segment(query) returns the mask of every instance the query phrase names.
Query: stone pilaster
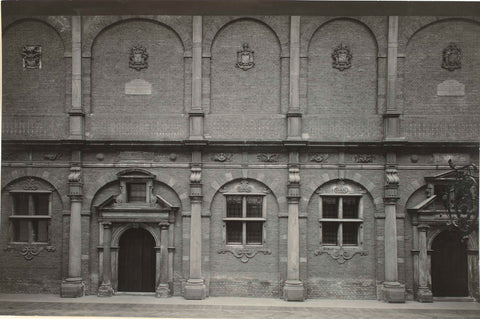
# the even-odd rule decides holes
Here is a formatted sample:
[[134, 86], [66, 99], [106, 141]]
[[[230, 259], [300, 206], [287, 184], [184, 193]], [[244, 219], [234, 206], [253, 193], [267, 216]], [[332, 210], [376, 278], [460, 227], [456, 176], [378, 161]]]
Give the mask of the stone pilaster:
[[111, 282], [111, 248], [112, 226], [111, 222], [103, 222], [102, 224], [104, 228], [103, 237], [103, 266], [102, 283], [99, 288], [98, 293], [98, 297], [111, 297], [114, 293]]
[[405, 286], [398, 282], [397, 227], [396, 219], [397, 211], [396, 206], [399, 198], [398, 195], [399, 180], [396, 163], [396, 154], [390, 151], [387, 155], [387, 163], [385, 173], [385, 180], [386, 180], [384, 201], [385, 213], [384, 241], [385, 251], [385, 280], [383, 284], [383, 299], [388, 302], [402, 303], [405, 302]]
[[301, 140], [302, 128], [302, 113], [300, 112], [299, 99], [299, 87], [300, 65], [300, 16], [290, 16], [290, 53], [289, 96], [289, 106], [287, 114], [287, 140]]
[[389, 19], [388, 42], [387, 71], [386, 111], [383, 116], [384, 118], [384, 141], [403, 141], [400, 130], [400, 117], [401, 113], [396, 104], [397, 80], [397, 70], [398, 48], [398, 16], [390, 16]]
[[190, 126], [189, 141], [202, 141], [204, 138], [204, 113], [202, 107], [202, 16], [193, 16], [193, 32], [192, 39], [193, 37], [192, 64], [192, 107], [189, 114], [190, 120]]
[[433, 302], [433, 296], [431, 291], [428, 286], [428, 277], [430, 272], [429, 267], [427, 249], [427, 231], [429, 227], [428, 225], [421, 224], [417, 226], [418, 232], [418, 247], [419, 251], [418, 266], [418, 287], [416, 293], [416, 297], [419, 302]]
[[298, 162], [298, 152], [291, 152], [290, 158], [293, 160], [289, 167], [288, 190], [288, 194], [287, 198], [288, 202], [288, 216], [287, 265], [287, 278], [283, 290], [283, 296], [285, 301], [303, 301], [305, 293], [303, 284], [300, 278], [300, 258], [299, 254], [300, 248], [299, 218], [300, 182], [300, 178]]
[[[81, 169], [80, 164], [76, 163], [71, 166], [70, 173], [68, 177], [69, 185], [70, 211], [69, 244], [68, 275], [61, 285], [61, 297], [70, 298], [81, 297], [84, 293], [84, 284], [81, 275], [81, 261], [82, 241], [81, 218], [83, 195], [83, 185], [81, 182]], [[79, 152], [74, 152], [74, 156], [79, 156]]]
[[201, 217], [203, 196], [202, 191], [201, 174], [202, 170], [200, 162], [201, 162], [201, 151], [192, 151], [192, 161], [190, 181], [191, 222], [190, 223], [190, 239], [189, 278], [186, 283], [184, 289], [184, 298], [191, 300], [200, 300], [206, 298], [206, 287], [202, 275], [202, 239], [201, 234], [202, 232]]
[[84, 138], [84, 116], [85, 116], [82, 105], [82, 54], [81, 50], [82, 44], [82, 21], [80, 16], [73, 16], [72, 19], [72, 106], [69, 112], [69, 118], [70, 126], [69, 139], [80, 140]]
[[170, 296], [170, 289], [168, 281], [169, 276], [168, 269], [168, 262], [169, 258], [168, 254], [169, 238], [168, 233], [169, 227], [169, 223], [160, 223], [160, 250], [160, 278], [159, 283], [156, 289], [156, 297], [161, 297], [165, 298]]

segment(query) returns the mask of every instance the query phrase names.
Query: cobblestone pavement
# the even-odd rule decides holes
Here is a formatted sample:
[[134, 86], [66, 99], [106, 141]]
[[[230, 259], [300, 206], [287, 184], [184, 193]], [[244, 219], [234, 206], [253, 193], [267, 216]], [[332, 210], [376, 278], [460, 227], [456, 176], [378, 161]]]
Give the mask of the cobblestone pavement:
[[34, 316], [50, 316], [129, 317], [166, 318], [249, 318], [274, 319], [293, 318], [312, 319], [323, 318], [336, 319], [351, 318], [360, 319], [393, 318], [406, 319], [417, 318], [421, 319], [426, 318], [448, 319], [459, 318], [480, 318], [480, 310], [476, 309], [433, 309], [365, 308], [318, 307], [303, 307], [299, 306], [291, 307], [251, 306], [253, 307], [228, 305], [211, 305], [147, 304], [88, 303], [52, 302], [25, 302], [0, 300], [0, 315], [26, 316], [30, 318]]

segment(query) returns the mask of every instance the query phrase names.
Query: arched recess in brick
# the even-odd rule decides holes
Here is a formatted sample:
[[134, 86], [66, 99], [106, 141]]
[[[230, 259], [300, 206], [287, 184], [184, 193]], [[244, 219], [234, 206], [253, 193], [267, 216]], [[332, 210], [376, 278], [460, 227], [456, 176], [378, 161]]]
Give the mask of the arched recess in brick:
[[[92, 44], [91, 111], [96, 116], [91, 119], [106, 116], [112, 116], [112, 112], [119, 116], [123, 116], [123, 122], [128, 122], [126, 116], [130, 117], [135, 116], [136, 120], [148, 126], [152, 125], [148, 120], [152, 117], [158, 117], [158, 114], [165, 115], [181, 115], [184, 111], [184, 92], [185, 80], [184, 45], [177, 33], [168, 26], [153, 20], [141, 19], [128, 19], [112, 24], [102, 30], [95, 38]], [[137, 68], [130, 66], [130, 60], [132, 49], [141, 47], [142, 53], [146, 53], [143, 66]], [[157, 129], [156, 124], [151, 130]]]
[[376, 278], [377, 244], [375, 215], [376, 211], [373, 197], [366, 186], [349, 179], [332, 179], [321, 184], [310, 197], [307, 209], [307, 275], [306, 283], [309, 297], [314, 298], [328, 297], [333, 295], [343, 298], [354, 298], [371, 299], [376, 297]]
[[[281, 70], [280, 62], [281, 50], [280, 40], [274, 30], [264, 22], [257, 19], [243, 18], [231, 21], [221, 27], [212, 40], [211, 45], [211, 59], [210, 82], [211, 100], [210, 113], [215, 114], [245, 114], [249, 115], [256, 114], [280, 114], [281, 84], [280, 74]], [[241, 52], [252, 49], [254, 66], [245, 70], [236, 66]]]
[[[317, 28], [309, 40], [307, 48], [308, 61], [307, 72], [307, 114], [329, 114], [346, 116], [373, 115], [377, 114], [377, 65], [378, 45], [375, 37], [370, 28], [358, 20], [341, 18], [330, 20]], [[344, 70], [334, 67], [334, 59], [335, 49], [340, 48], [341, 45], [346, 46], [351, 57], [349, 63]]]
[[[279, 229], [280, 225], [278, 216], [279, 208], [277, 197], [267, 185], [254, 179], [248, 178], [237, 178], [221, 186], [214, 196], [210, 208], [211, 213], [209, 234], [210, 264], [210, 296], [218, 296], [224, 294], [226, 288], [236, 296], [278, 296], [280, 284], [278, 274], [280, 268], [279, 264], [280, 236], [286, 233], [286, 229]], [[235, 202], [236, 208], [227, 207], [227, 200]], [[238, 238], [234, 235], [238, 233]]]
[[[450, 18], [446, 19], [433, 19], [421, 22], [412, 18], [414, 23], [410, 26], [405, 26], [401, 35], [403, 43], [401, 48], [405, 51], [404, 78], [404, 123], [406, 138], [412, 141], [429, 139], [437, 141], [458, 140], [476, 140], [479, 133], [478, 128], [480, 113], [477, 102], [480, 98], [480, 83], [478, 74], [475, 70], [480, 67], [480, 58], [477, 53], [480, 49], [478, 38], [480, 31], [480, 24], [478, 20]], [[451, 43], [461, 50], [460, 67], [451, 70], [443, 66], [443, 52]], [[405, 18], [407, 24], [410, 20]]]
[[[3, 131], [3, 138], [61, 139], [65, 138], [67, 121], [66, 106], [66, 62], [64, 58], [67, 51], [65, 33], [61, 32], [46, 20], [36, 19], [21, 19], [10, 24], [4, 29], [2, 37], [4, 42], [9, 44], [3, 48], [2, 64], [3, 88], [2, 111], [5, 117]], [[40, 56], [38, 60], [30, 59], [23, 56], [24, 51], [33, 53], [33, 48]]]

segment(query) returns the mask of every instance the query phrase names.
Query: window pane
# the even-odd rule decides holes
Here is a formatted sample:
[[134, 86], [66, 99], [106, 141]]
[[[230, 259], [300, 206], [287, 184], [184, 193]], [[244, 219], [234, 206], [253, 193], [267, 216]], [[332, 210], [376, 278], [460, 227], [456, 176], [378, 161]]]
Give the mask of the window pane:
[[30, 195], [32, 196], [34, 204], [34, 214], [37, 215], [47, 215], [49, 214], [48, 209], [49, 211], [49, 194], [34, 194]]
[[236, 221], [228, 221], [230, 222], [226, 222], [226, 234], [227, 244], [242, 244], [242, 222]]
[[322, 198], [323, 208], [323, 218], [337, 218], [338, 216], [338, 198], [336, 197], [324, 197]]
[[263, 222], [247, 222], [246, 225], [246, 244], [262, 244], [262, 237], [263, 232], [262, 230], [263, 226]]
[[29, 198], [28, 200], [29, 195], [26, 193], [14, 193], [16, 194], [12, 194], [13, 198], [14, 208], [14, 215], [29, 215], [29, 209], [28, 211], [29, 203]]
[[142, 183], [129, 183], [128, 185], [127, 183], [128, 202], [146, 202], [146, 184]]
[[343, 244], [346, 245], [358, 245], [358, 226], [360, 226], [356, 223], [344, 223], [343, 226]]
[[323, 222], [322, 225], [322, 242], [323, 244], [334, 245], [338, 245], [337, 235], [338, 231], [338, 227], [339, 223], [329, 222]]
[[36, 242], [47, 242], [48, 240], [48, 221], [32, 221], [33, 235], [33, 241]]
[[262, 210], [263, 196], [247, 196], [246, 198], [247, 206], [246, 217], [263, 217]]
[[28, 238], [29, 228], [28, 221], [24, 220], [14, 220], [16, 221], [11, 221], [13, 222], [14, 234], [14, 241], [21, 242], [28, 242]]
[[242, 217], [242, 196], [227, 196], [226, 201], [227, 199], [227, 217]]
[[359, 197], [343, 197], [343, 218], [358, 218], [358, 209]]

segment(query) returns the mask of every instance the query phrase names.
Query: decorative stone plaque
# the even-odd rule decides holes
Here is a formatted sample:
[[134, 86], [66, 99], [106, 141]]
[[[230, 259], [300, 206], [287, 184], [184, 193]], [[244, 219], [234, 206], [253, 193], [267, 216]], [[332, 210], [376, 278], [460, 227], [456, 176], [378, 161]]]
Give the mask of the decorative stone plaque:
[[445, 80], [445, 81], [437, 85], [437, 96], [465, 96], [465, 85], [455, 80]]
[[139, 45], [131, 48], [129, 63], [129, 67], [139, 71], [148, 67], [148, 61], [147, 63], [148, 55], [145, 47]]
[[334, 48], [334, 50], [332, 54], [333, 63], [332, 64], [333, 68], [335, 68], [341, 71], [342, 71], [351, 67], [352, 54], [349, 48], [341, 43], [338, 47]]
[[128, 95], [151, 95], [152, 93], [152, 86], [149, 82], [142, 79], [135, 79], [125, 84], [125, 94]]
[[245, 71], [250, 69], [254, 67], [255, 66], [254, 59], [254, 51], [250, 49], [248, 43], [244, 43], [243, 46], [243, 50], [237, 51], [237, 62], [235, 66]]
[[461, 51], [457, 46], [456, 44], [452, 43], [451, 42], [443, 51], [442, 68], [446, 69], [450, 71], [454, 71], [456, 69], [460, 69], [461, 67]]
[[23, 68], [26, 69], [41, 69], [42, 64], [41, 61], [41, 56], [42, 52], [41, 47], [40, 45], [27, 45], [25, 46], [24, 46], [22, 51], [23, 61]]

